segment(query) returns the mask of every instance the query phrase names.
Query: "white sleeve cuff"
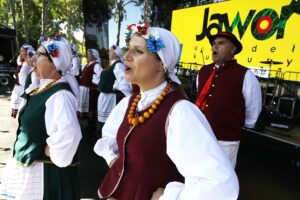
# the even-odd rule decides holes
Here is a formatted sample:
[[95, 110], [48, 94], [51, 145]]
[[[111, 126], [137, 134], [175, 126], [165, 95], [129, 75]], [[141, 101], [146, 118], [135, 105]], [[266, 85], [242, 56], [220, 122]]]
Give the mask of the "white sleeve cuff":
[[184, 187], [184, 184], [179, 182], [170, 182], [170, 184], [169, 182], [165, 188], [164, 193], [159, 199], [160, 200], [172, 200], [177, 199], [179, 194]]
[[96, 143], [94, 147], [94, 152], [98, 155], [102, 157], [106, 160], [107, 164], [109, 164], [114, 158], [118, 157], [119, 153], [117, 144], [115, 139], [109, 138], [110, 137], [105, 137], [100, 139], [99, 139]]

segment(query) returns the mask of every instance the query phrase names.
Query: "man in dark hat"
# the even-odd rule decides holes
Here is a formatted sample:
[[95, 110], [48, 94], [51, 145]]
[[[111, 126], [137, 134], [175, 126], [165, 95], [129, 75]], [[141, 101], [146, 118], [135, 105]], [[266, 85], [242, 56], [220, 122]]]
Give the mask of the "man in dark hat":
[[262, 102], [261, 97], [261, 91], [259, 83], [252, 71], [245, 67], [238, 64], [234, 56], [242, 51], [242, 45], [235, 35], [229, 32], [221, 32], [209, 38], [209, 41], [212, 46], [212, 55], [213, 63], [202, 67], [198, 75], [198, 96], [195, 103], [207, 118], [215, 134], [217, 139], [230, 159], [234, 168], [236, 164], [236, 160], [243, 126], [251, 128], [254, 126], [261, 110], [261, 106]]

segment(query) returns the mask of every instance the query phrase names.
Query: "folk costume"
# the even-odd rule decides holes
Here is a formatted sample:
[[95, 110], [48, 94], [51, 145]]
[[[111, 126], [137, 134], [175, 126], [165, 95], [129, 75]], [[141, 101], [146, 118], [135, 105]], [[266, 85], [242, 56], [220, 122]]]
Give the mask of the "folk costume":
[[72, 56], [72, 65], [71, 74], [75, 76], [77, 80], [78, 79], [79, 81], [80, 67], [80, 59], [78, 55], [78, 50], [76, 45], [75, 44], [71, 44]]
[[[4, 177], [0, 187], [0, 199], [29, 200], [76, 200], [80, 199], [78, 178], [76, 153], [81, 137], [80, 127], [76, 115], [77, 103], [75, 95], [78, 95], [78, 86], [74, 77], [69, 74], [69, 70], [71, 67], [71, 53], [69, 47], [62, 42], [47, 40], [43, 45], [47, 50], [56, 67], [63, 74], [59, 80], [45, 79], [40, 79], [40, 85], [28, 94], [25, 106], [21, 109], [19, 117], [19, 126], [17, 132], [17, 138], [14, 145], [13, 152], [13, 158], [8, 162], [4, 173]], [[49, 147], [50, 157], [46, 156], [45, 150], [47, 144]], [[52, 54], [54, 49], [58, 54]]]
[[[226, 62], [221, 67], [214, 63], [205, 66], [199, 71], [198, 78], [198, 93], [199, 95], [196, 101], [196, 104], [201, 110], [208, 120], [217, 139], [231, 160], [233, 166], [235, 166], [243, 125], [249, 128], [253, 128], [261, 110], [261, 91], [259, 83], [254, 74], [248, 69], [238, 64], [236, 60], [234, 59]], [[236, 54], [240, 52], [242, 48], [242, 46], [238, 40], [231, 34], [225, 36], [233, 41], [237, 48]], [[210, 39], [211, 44], [216, 37], [224, 36], [222, 32], [218, 35], [214, 36]]]
[[[99, 139], [94, 148], [95, 152], [104, 158], [108, 163], [117, 158], [99, 187], [99, 196], [107, 198], [111, 197], [120, 200], [128, 200], [137, 199], [150, 200], [153, 193], [160, 187], [164, 188], [164, 193], [160, 198], [161, 200], [188, 199], [237, 199], [239, 189], [237, 177], [228, 159], [216, 141], [215, 137], [204, 115], [190, 102], [179, 93], [171, 88], [170, 84], [165, 81], [158, 86], [147, 91], [142, 91], [138, 94], [126, 97], [117, 105], [108, 118], [103, 128], [103, 137]], [[156, 44], [163, 43], [157, 51], [150, 51], [148, 45], [148, 51], [157, 53], [163, 62], [166, 73], [172, 82], [180, 83], [179, 79], [175, 76], [174, 69], [180, 50], [178, 41], [172, 33], [164, 29], [147, 27], [143, 24], [130, 27], [129, 38], [138, 33], [148, 41], [154, 39]], [[132, 117], [132, 109], [139, 118]], [[145, 30], [141, 34], [140, 30]]]
[[[25, 93], [27, 94], [29, 93], [39, 85], [40, 83], [35, 71], [34, 72], [35, 66], [30, 66], [31, 68], [29, 73], [26, 78], [25, 85]], [[36, 51], [28, 51], [27, 54], [31, 59], [35, 59], [32, 57], [36, 56], [34, 57], [38, 56], [36, 55]]]
[[100, 77], [100, 81], [97, 83], [100, 94], [98, 98], [98, 107], [97, 105], [98, 113], [98, 121], [104, 124], [109, 115], [118, 102], [125, 96], [131, 95], [131, 87], [129, 82], [125, 78], [124, 72], [125, 68], [123, 62], [123, 53], [121, 47], [114, 46], [114, 50], [119, 59], [112, 60], [110, 65], [107, 69], [103, 70]]
[[[12, 115], [10, 115], [14, 118], [16, 117], [19, 110], [23, 104], [22, 105], [23, 98], [20, 96], [22, 96], [24, 92], [26, 79], [28, 74], [29, 74], [30, 70], [31, 67], [28, 64], [26, 60], [26, 58], [21, 58], [21, 56], [19, 56], [17, 61], [18, 65], [17, 67], [14, 75], [15, 79], [15, 85], [12, 92], [10, 106], [12, 110]], [[31, 45], [25, 44], [21, 47], [26, 50], [28, 54], [28, 51], [34, 51], [33, 47]]]
[[79, 88], [78, 109], [79, 115], [83, 117], [96, 118], [97, 108], [97, 101], [99, 93], [97, 89], [97, 85], [93, 83], [98, 83], [100, 79], [100, 75], [103, 69], [101, 65], [101, 62], [98, 51], [94, 49], [90, 49], [89, 48], [88, 53], [94, 56], [95, 56], [96, 60], [90, 62], [86, 65], [83, 68], [80, 77], [79, 83], [80, 87]]
[[[22, 65], [25, 60], [21, 58], [20, 59], [20, 55], [17, 60], [18, 65], [15, 71], [14, 77], [15, 79], [15, 83], [11, 96], [10, 106], [12, 110], [11, 118], [12, 117], [16, 117], [16, 115], [19, 109], [22, 101], [21, 95], [24, 93], [24, 86], [21, 85], [19, 81], [19, 74], [22, 67]], [[15, 111], [16, 113], [14, 113]]]

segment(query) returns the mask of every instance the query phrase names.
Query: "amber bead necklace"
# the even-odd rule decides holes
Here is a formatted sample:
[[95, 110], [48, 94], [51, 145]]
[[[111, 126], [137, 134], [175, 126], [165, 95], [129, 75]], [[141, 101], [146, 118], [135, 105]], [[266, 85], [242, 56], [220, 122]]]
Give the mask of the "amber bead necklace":
[[39, 86], [33, 90], [30, 94], [30, 96], [40, 93], [43, 93], [41, 92], [45, 91], [54, 85], [58, 80], [59, 79], [52, 81], [46, 85], [43, 89], [39, 90], [40, 86]]
[[129, 113], [127, 116], [129, 124], [133, 126], [136, 126], [143, 123], [153, 115], [160, 104], [164, 99], [171, 87], [171, 85], [172, 84], [168, 83], [164, 90], [161, 93], [150, 107], [148, 110], [143, 113], [143, 115], [139, 116], [138, 115], [136, 111], [136, 108], [141, 98], [141, 94], [139, 93], [135, 98], [130, 108]]

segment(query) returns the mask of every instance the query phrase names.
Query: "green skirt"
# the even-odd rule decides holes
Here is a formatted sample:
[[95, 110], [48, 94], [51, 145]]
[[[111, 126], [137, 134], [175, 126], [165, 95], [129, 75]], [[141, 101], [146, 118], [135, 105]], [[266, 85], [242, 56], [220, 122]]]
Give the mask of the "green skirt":
[[77, 166], [71, 166], [63, 168], [60, 168], [53, 164], [50, 164], [44, 163], [44, 195], [43, 200], [80, 200], [80, 192], [79, 183], [78, 170]]

